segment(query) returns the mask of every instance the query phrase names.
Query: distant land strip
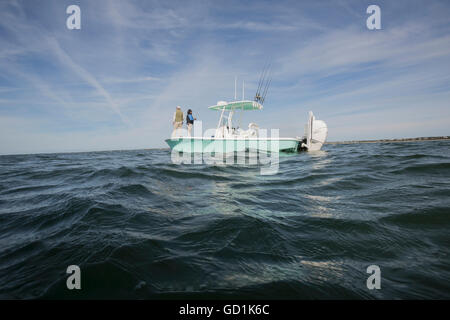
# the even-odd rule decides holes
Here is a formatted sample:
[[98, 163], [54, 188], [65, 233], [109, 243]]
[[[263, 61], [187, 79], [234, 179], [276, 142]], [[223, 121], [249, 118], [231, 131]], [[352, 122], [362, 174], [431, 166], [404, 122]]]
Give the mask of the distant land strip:
[[450, 136], [439, 136], [435, 137], [423, 137], [411, 138], [389, 139], [365, 140], [357, 140], [345, 141], [325, 142], [325, 144], [344, 144], [365, 143], [380, 143], [401, 142], [406, 142], [423, 141], [444, 140], [450, 140]]

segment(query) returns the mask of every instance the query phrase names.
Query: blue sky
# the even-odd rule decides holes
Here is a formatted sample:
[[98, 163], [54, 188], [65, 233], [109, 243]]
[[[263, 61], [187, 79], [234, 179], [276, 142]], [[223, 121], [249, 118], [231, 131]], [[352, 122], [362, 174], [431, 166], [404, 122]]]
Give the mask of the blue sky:
[[[241, 80], [245, 79], [246, 99], [254, 95], [261, 70], [267, 61], [272, 61], [273, 80], [263, 112], [246, 112], [242, 122], [255, 122], [264, 128], [279, 128], [282, 136], [301, 136], [309, 109], [329, 125], [329, 141], [445, 135], [450, 133], [450, 1], [174, 1], [76, 0], [9, 1], [0, 1], [0, 154], [130, 149], [166, 147], [164, 140], [170, 135], [172, 115], [177, 105], [192, 108], [205, 129], [216, 126], [218, 114], [206, 108], [220, 100], [232, 100], [234, 95], [234, 76], [239, 78], [238, 96], [241, 96]], [[66, 8], [73, 3], [81, 7], [81, 30], [68, 30], [66, 26]], [[371, 3], [381, 7], [381, 30], [366, 29], [367, 8]]]

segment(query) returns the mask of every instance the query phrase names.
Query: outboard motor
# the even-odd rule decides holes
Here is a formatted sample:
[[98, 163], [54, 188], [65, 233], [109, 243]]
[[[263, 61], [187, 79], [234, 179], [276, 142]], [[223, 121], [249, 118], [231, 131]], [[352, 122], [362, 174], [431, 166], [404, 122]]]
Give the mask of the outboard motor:
[[299, 150], [316, 151], [320, 150], [322, 146], [325, 142], [327, 137], [328, 131], [327, 125], [324, 121], [320, 120], [316, 120], [314, 115], [310, 110], [308, 122], [305, 126], [305, 133], [303, 141], [299, 145]]

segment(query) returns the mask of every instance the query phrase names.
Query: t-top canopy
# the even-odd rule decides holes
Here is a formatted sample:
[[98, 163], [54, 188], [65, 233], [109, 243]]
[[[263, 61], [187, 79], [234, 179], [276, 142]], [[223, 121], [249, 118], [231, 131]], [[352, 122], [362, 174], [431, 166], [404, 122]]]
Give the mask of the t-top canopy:
[[247, 101], [243, 100], [245, 101], [236, 101], [232, 102], [220, 101], [216, 105], [208, 107], [210, 108], [208, 109], [217, 110], [221, 110], [225, 109], [226, 111], [239, 110], [247, 110], [245, 111], [254, 110], [261, 110], [263, 107], [259, 102], [247, 100]]

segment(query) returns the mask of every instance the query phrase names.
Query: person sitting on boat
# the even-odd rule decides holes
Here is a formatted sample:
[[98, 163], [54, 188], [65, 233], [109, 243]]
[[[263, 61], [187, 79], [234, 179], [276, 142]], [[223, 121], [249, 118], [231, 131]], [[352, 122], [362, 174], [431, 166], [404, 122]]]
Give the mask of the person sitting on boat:
[[197, 119], [193, 117], [191, 108], [187, 112], [186, 121], [188, 129], [188, 135], [191, 136], [191, 132], [193, 124], [194, 124], [194, 120], [198, 120]]
[[183, 120], [183, 113], [180, 106], [178, 106], [177, 105], [176, 110], [173, 116], [173, 128], [172, 137], [175, 137], [177, 134], [178, 129], [182, 128]]

